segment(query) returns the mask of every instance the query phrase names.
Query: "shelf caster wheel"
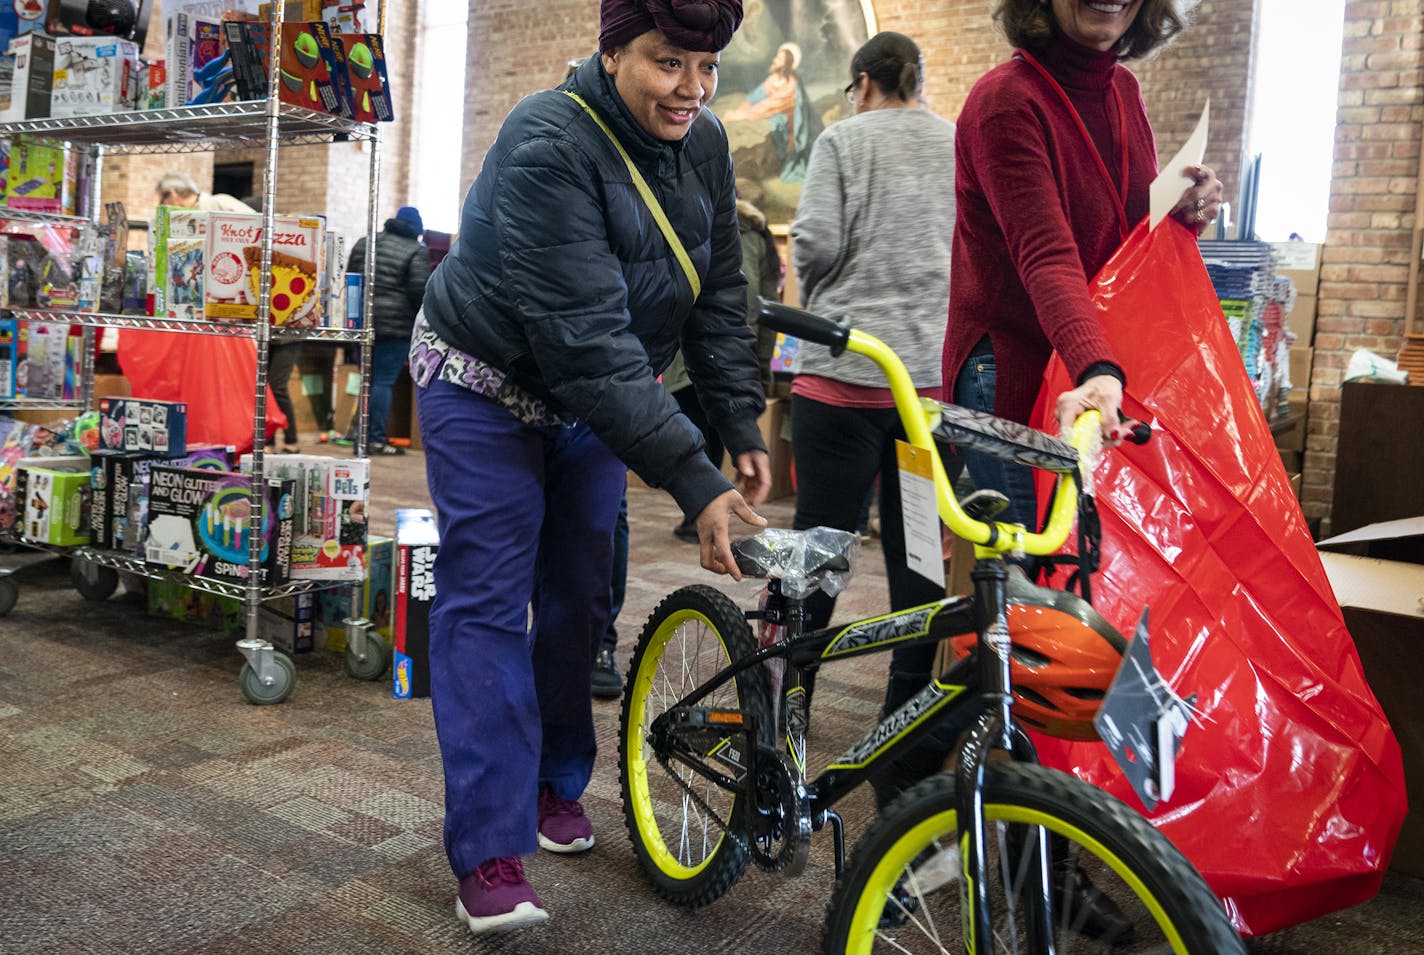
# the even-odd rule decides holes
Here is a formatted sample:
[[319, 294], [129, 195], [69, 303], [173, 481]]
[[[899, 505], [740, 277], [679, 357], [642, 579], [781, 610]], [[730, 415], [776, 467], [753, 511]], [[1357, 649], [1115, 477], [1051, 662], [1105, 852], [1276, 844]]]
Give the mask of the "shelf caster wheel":
[[105, 601], [116, 591], [119, 581], [118, 574], [114, 569], [81, 559], [71, 560], [71, 580], [78, 593], [85, 599], [91, 601]]
[[373, 630], [367, 632], [365, 638], [365, 652], [364, 657], [358, 655], [353, 646], [349, 642], [346, 652], [346, 671], [352, 678], [365, 681], [376, 681], [385, 674], [391, 657], [391, 649], [382, 635]]
[[9, 576], [2, 576], [0, 580], [0, 616], [5, 616], [13, 609], [17, 602], [19, 590], [18, 584]]
[[239, 684], [246, 700], [253, 705], [268, 705], [280, 703], [286, 700], [295, 686], [295, 666], [291, 659], [282, 653], [271, 652], [269, 674], [272, 683], [264, 683], [251, 663], [244, 663], [239, 674]]

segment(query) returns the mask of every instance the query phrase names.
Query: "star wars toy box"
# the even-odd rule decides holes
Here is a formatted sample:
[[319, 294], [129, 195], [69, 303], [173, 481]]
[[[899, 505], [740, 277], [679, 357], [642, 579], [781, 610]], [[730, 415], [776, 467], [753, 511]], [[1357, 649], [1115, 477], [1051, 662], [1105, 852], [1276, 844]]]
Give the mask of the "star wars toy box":
[[[293, 539], [290, 566], [290, 578], [358, 582], [366, 577], [367, 509], [369, 498], [369, 463], [366, 459], [351, 460], [315, 455], [282, 455], [265, 458], [265, 471], [269, 476], [292, 482], [297, 491], [293, 506]], [[251, 455], [243, 455], [240, 468], [245, 474], [251, 470]]]
[[71, 464], [42, 459], [45, 463], [22, 462], [17, 471], [16, 500], [23, 502], [21, 532], [24, 539], [37, 543], [68, 546], [85, 544], [89, 542], [90, 506], [89, 474], [83, 463], [77, 461]]
[[[250, 214], [211, 213], [208, 220], [205, 253], [204, 312], [209, 319], [251, 321], [257, 319], [261, 280], [263, 216]], [[271, 249], [270, 324], [298, 328], [320, 327], [323, 314], [323, 282], [326, 270], [326, 241], [325, 220], [319, 216], [275, 216]]]
[[393, 696], [402, 699], [426, 697], [430, 696], [429, 643], [430, 637], [429, 616], [435, 593], [434, 563], [439, 543], [439, 536], [433, 513], [429, 509], [404, 508], [396, 510], [395, 617], [393, 632]]
[[104, 398], [99, 401], [100, 424], [99, 435], [101, 448], [146, 452], [165, 457], [176, 457], [186, 453], [187, 402], [167, 402], [138, 398]]
[[[249, 575], [249, 519], [253, 509], [252, 482], [248, 476], [236, 473], [157, 466], [149, 469], [148, 522], [145, 559], [148, 563], [218, 580], [245, 582]], [[286, 581], [291, 552], [293, 483], [289, 481], [272, 481], [266, 486], [261, 530], [260, 569], [262, 585], [273, 585]]]
[[161, 205], [156, 211], [150, 238], [153, 264], [153, 278], [154, 316], [200, 320], [204, 319], [204, 260], [209, 212]]
[[229, 472], [234, 466], [235, 447], [229, 445], [192, 445], [180, 457], [163, 459], [144, 452], [100, 448], [91, 453], [90, 479], [92, 491], [90, 537], [92, 546], [120, 550], [143, 557], [143, 537], [146, 526], [148, 480], [151, 467], [155, 465]]
[[[394, 541], [390, 538], [373, 535], [368, 538], [366, 575], [360, 585], [358, 615], [369, 621], [371, 629], [383, 636], [390, 646], [392, 642]], [[350, 587], [325, 588], [317, 592], [318, 642], [323, 642], [327, 650], [340, 653], [346, 650], [346, 636], [345, 621], [352, 612]]]
[[65, 117], [113, 113], [135, 109], [139, 106], [138, 76], [139, 48], [133, 41], [109, 36], [62, 36], [56, 39], [50, 117]]

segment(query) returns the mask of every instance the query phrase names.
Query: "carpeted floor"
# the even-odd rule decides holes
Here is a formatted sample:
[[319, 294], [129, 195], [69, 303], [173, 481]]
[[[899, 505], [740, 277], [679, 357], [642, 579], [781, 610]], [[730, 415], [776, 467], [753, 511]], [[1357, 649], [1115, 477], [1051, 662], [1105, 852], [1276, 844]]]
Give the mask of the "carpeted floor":
[[[833, 872], [829, 835], [816, 837], [807, 873], [794, 880], [750, 870], [729, 896], [700, 912], [684, 913], [657, 900], [637, 870], [623, 825], [615, 775], [617, 703], [595, 702], [601, 756], [585, 803], [600, 843], [585, 857], [537, 855], [526, 868], [553, 916], [546, 925], [493, 940], [474, 940], [453, 919], [453, 882], [441, 846], [442, 778], [428, 701], [395, 701], [386, 682], [363, 683], [346, 676], [341, 656], [320, 652], [298, 657], [296, 690], [282, 706], [254, 707], [244, 703], [235, 678], [242, 661], [230, 636], [147, 616], [142, 596], [122, 592], [102, 604], [86, 602], [71, 588], [65, 563], [12, 555], [0, 567], [22, 565], [20, 601], [0, 629], [0, 953], [337, 953], [454, 952], [664, 955], [707, 952], [796, 953], [814, 951]], [[1391, 876], [1378, 899], [1253, 943], [1254, 950], [1273, 953], [1400, 953], [1424, 951], [1424, 881]], [[719, 583], [745, 607], [755, 602], [756, 584], [726, 585], [696, 567], [695, 548], [671, 537], [677, 516], [667, 496], [636, 487], [630, 491], [632, 553], [623, 650], [661, 595], [690, 582]], [[884, 681], [883, 661], [829, 667], [819, 679], [811, 758], [830, 756], [872, 723]], [[374, 461], [373, 531], [390, 533], [392, 507], [428, 505], [420, 454]], [[846, 617], [882, 610], [884, 582], [873, 542], [840, 608]], [[869, 794], [858, 794], [841, 807], [852, 843], [868, 822]], [[789, 526], [790, 499], [763, 508], [774, 524]]]

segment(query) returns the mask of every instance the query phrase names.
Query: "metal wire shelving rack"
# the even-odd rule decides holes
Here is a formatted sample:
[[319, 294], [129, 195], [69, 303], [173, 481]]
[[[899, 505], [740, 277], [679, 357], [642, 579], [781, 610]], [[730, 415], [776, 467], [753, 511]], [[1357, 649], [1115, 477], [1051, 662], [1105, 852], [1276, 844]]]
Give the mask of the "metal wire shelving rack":
[[[271, 57], [266, 100], [0, 123], [0, 137], [26, 135], [93, 151], [94, 171], [90, 209], [99, 210], [99, 186], [104, 156], [192, 153], [227, 148], [262, 148], [265, 152], [263, 184], [263, 242], [258, 312], [255, 322], [200, 321], [120, 314], [32, 308], [10, 310], [20, 320], [61, 322], [83, 327], [82, 395], [75, 401], [0, 401], [1, 409], [83, 411], [92, 405], [94, 329], [109, 327], [251, 338], [256, 346], [252, 471], [254, 490], [264, 485], [265, 400], [269, 342], [307, 340], [361, 344], [361, 385], [356, 414], [356, 457], [366, 458], [373, 295], [365, 294], [362, 329], [287, 329], [270, 325], [272, 231], [274, 227], [278, 154], [281, 147], [351, 141], [368, 142], [368, 200], [366, 226], [365, 289], [372, 288], [380, 170], [380, 128], [279, 102], [276, 92], [280, 87], [278, 57]], [[294, 580], [264, 587], [260, 573], [265, 496], [254, 492], [248, 522], [249, 574], [245, 583], [234, 583], [162, 569], [124, 553], [87, 546], [65, 548], [22, 542], [23, 547], [69, 556], [73, 583], [86, 599], [105, 600], [117, 589], [119, 571], [179, 583], [190, 588], [245, 601], [245, 633], [236, 646], [245, 659], [238, 681], [249, 703], [278, 703], [288, 698], [296, 682], [293, 662], [258, 635], [258, 615], [263, 601], [334, 586], [330, 581]], [[347, 669], [356, 678], [375, 679], [384, 671], [390, 650], [361, 615], [358, 589], [352, 586], [350, 613], [346, 621]], [[72, 224], [90, 221], [76, 217], [2, 209], [3, 218]], [[18, 592], [10, 574], [0, 574], [0, 616], [10, 611]], [[271, 4], [271, 36], [281, 36], [285, 5]], [[377, 33], [385, 34], [385, 3], [377, 3]]]

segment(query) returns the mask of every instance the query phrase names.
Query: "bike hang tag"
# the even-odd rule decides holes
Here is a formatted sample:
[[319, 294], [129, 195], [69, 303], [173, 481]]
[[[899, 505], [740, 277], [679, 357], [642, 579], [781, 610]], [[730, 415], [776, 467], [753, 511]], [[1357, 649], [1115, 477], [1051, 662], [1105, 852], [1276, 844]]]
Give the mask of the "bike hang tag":
[[1094, 726], [1148, 812], [1153, 811], [1159, 803], [1169, 800], [1175, 788], [1175, 765], [1196, 695], [1184, 700], [1173, 691], [1153, 664], [1148, 634], [1148, 610], [1144, 609], [1137, 628], [1121, 664], [1094, 720]]
[[931, 456], [933, 452], [896, 439], [896, 448], [907, 564], [909, 568], [941, 588], [945, 588], [944, 561]]

